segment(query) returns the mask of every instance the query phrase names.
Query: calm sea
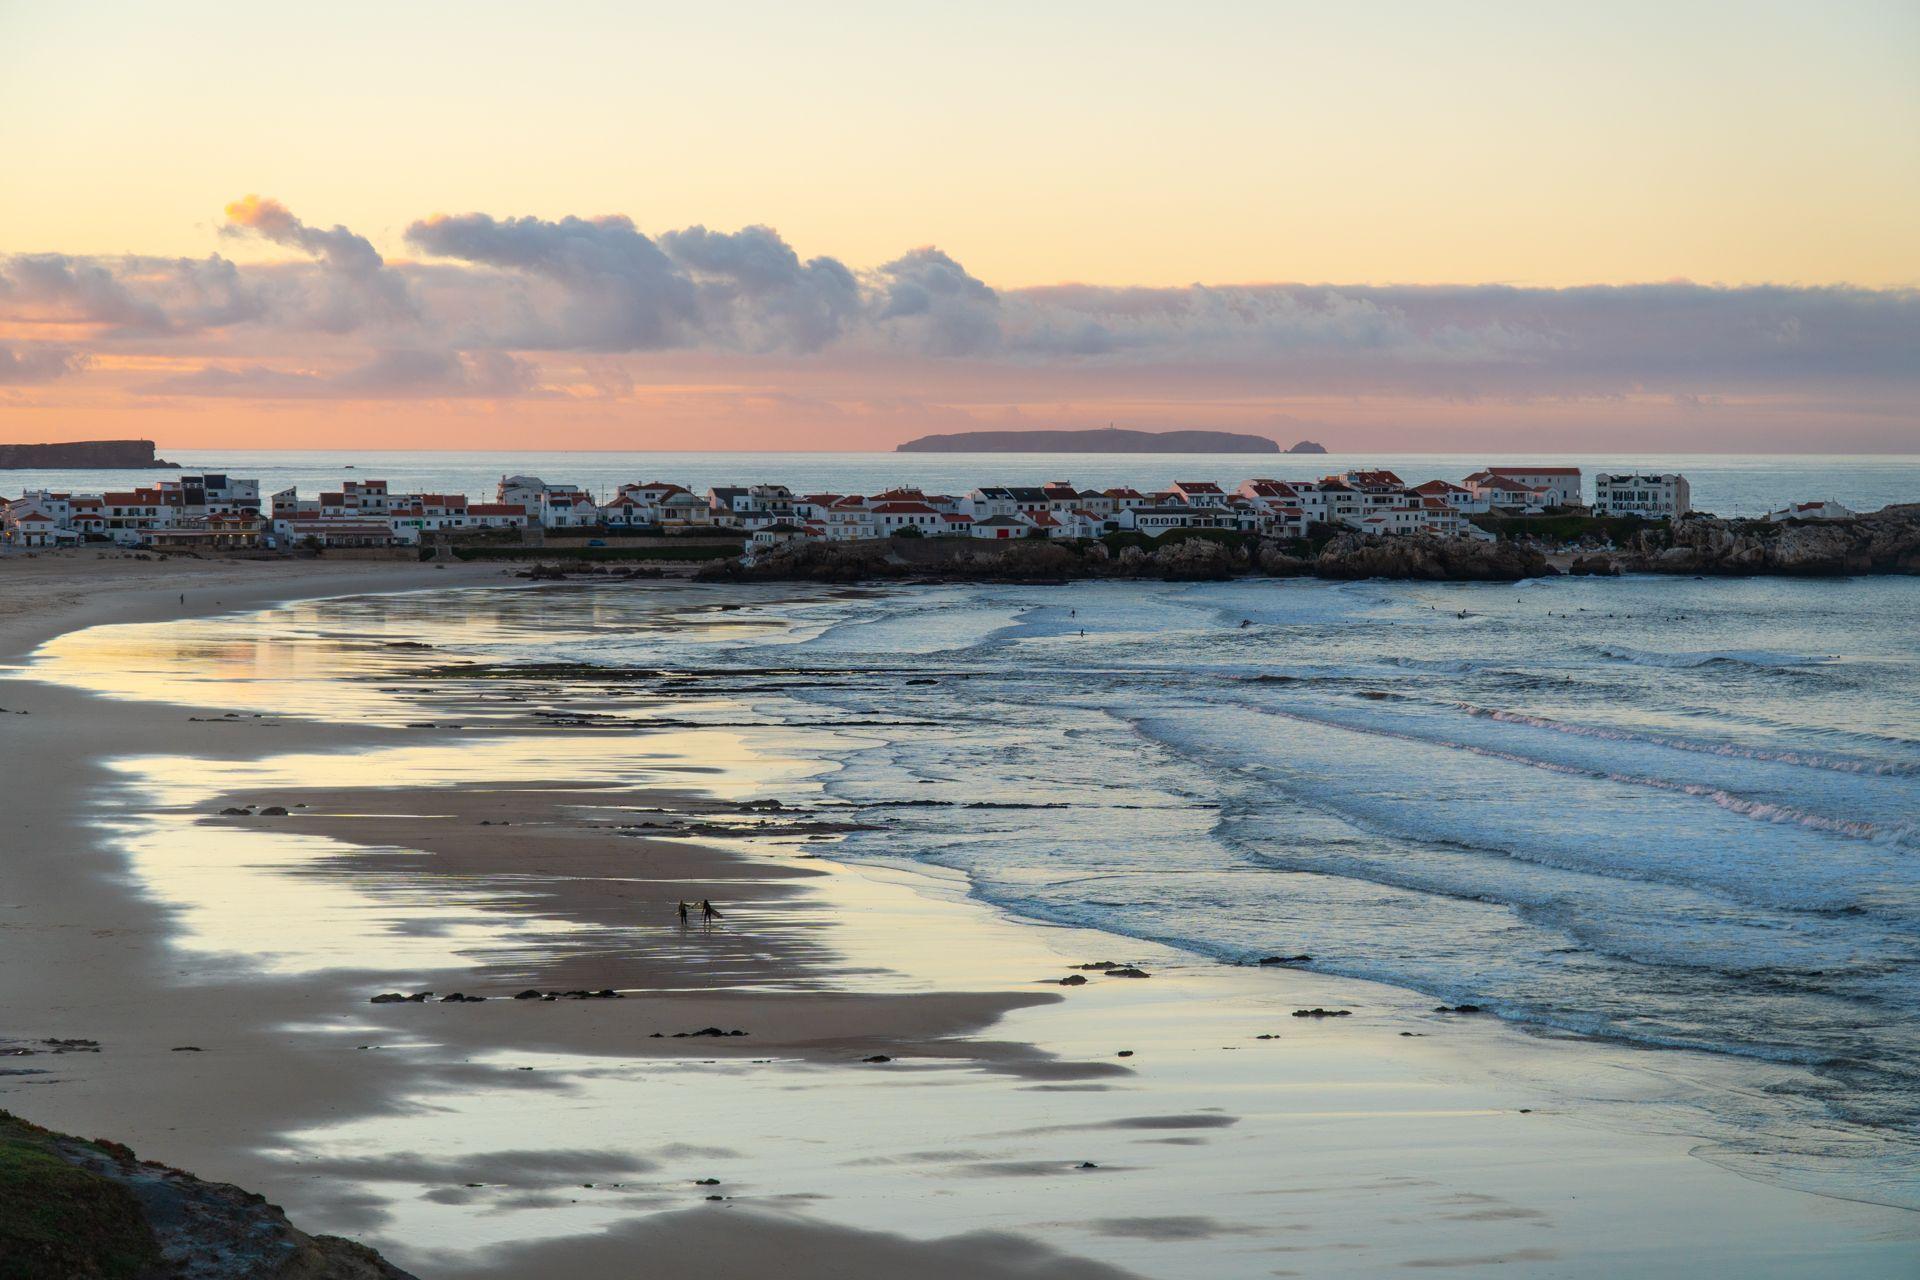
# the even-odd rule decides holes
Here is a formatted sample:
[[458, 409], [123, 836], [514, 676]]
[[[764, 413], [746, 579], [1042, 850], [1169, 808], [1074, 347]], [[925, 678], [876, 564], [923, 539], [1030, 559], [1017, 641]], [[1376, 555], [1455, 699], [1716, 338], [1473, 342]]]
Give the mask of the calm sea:
[[[502, 475], [520, 473], [581, 485], [609, 497], [623, 481], [671, 480], [701, 492], [712, 486], [778, 481], [803, 492], [872, 492], [906, 484], [943, 492], [964, 492], [980, 484], [1030, 484], [1062, 479], [1084, 486], [1161, 487], [1176, 480], [1214, 480], [1232, 486], [1249, 477], [1314, 478], [1354, 468], [1390, 468], [1410, 482], [1461, 478], [1487, 464], [1522, 463], [1581, 466], [1588, 479], [1597, 471], [1676, 470], [1690, 478], [1695, 507], [1725, 515], [1756, 515], [1794, 501], [1828, 499], [1865, 511], [1896, 502], [1920, 501], [1920, 454], [1771, 456], [1590, 454], [1577, 456], [1350, 453], [1303, 455], [972, 454], [629, 452], [215, 451], [162, 449], [162, 455], [192, 471], [208, 470], [262, 479], [266, 494], [295, 485], [306, 495], [337, 488], [343, 478], [385, 479], [400, 491], [461, 493], [490, 499]], [[10, 496], [29, 488], [82, 492], [129, 488], [164, 471], [0, 471], [0, 492]]]

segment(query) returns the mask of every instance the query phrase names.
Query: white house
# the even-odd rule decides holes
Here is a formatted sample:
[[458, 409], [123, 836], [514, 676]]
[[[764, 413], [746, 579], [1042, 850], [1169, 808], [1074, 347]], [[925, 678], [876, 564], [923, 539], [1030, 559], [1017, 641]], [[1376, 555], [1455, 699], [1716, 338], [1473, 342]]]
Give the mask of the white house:
[[1513, 477], [1488, 473], [1477, 473], [1467, 478], [1467, 485], [1476, 497], [1486, 502], [1489, 508], [1534, 513], [1545, 510], [1552, 502], [1550, 491], [1545, 487], [1532, 485]]
[[1006, 514], [974, 519], [969, 531], [971, 537], [992, 540], [1006, 540], [1029, 536], [1035, 525], [1028, 519], [1022, 516]]
[[1766, 520], [1777, 523], [1792, 520], [1843, 520], [1855, 518], [1857, 513], [1836, 502], [1828, 501], [1817, 501], [1791, 505], [1781, 510], [1767, 513]]
[[1545, 506], [1576, 506], [1582, 504], [1582, 489], [1581, 470], [1576, 467], [1519, 466], [1496, 466], [1486, 468], [1466, 478], [1465, 485], [1478, 491], [1479, 484], [1501, 477], [1523, 487], [1544, 490], [1546, 497]]
[[1610, 516], [1632, 515], [1653, 518], [1675, 519], [1690, 512], [1690, 487], [1685, 477], [1677, 474], [1616, 474], [1600, 473], [1595, 476], [1595, 496], [1592, 509], [1595, 515]]
[[523, 504], [473, 503], [467, 509], [470, 525], [477, 528], [497, 529], [502, 528], [527, 528], [530, 522], [530, 514]]
[[4, 534], [7, 545], [25, 548], [42, 548], [56, 545], [64, 531], [68, 542], [78, 538], [71, 530], [63, 531], [55, 517], [30, 501], [24, 499], [6, 506], [4, 514]]
[[1488, 499], [1463, 486], [1435, 479], [1414, 487], [1408, 492], [1420, 499], [1438, 499], [1462, 514], [1485, 514], [1491, 509]]
[[119, 545], [137, 546], [145, 544], [153, 530], [168, 527], [174, 523], [174, 508], [165, 501], [165, 495], [158, 488], [109, 493], [101, 495], [103, 518], [108, 536]]
[[934, 536], [944, 531], [944, 522], [940, 513], [927, 503], [918, 501], [883, 501], [871, 506], [871, 515], [880, 535], [889, 536], [912, 530], [924, 536]]

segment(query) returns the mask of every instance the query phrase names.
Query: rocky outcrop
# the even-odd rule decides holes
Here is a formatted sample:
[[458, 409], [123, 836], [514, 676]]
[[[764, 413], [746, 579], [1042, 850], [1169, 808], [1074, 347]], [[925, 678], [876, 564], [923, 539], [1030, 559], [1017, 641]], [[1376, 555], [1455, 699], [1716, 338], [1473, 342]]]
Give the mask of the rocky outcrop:
[[337, 1237], [309, 1235], [293, 1227], [280, 1209], [258, 1195], [138, 1158], [123, 1145], [100, 1140], [87, 1141], [45, 1130], [0, 1111], [0, 1272], [9, 1275], [152, 1278], [181, 1276], [193, 1280], [415, 1280], [365, 1246]]
[[1285, 451], [1290, 454], [1324, 454], [1328, 451], [1322, 444], [1309, 440], [1301, 440]]
[[1769, 522], [1729, 520], [1704, 515], [1685, 518], [1668, 530], [1640, 533], [1627, 549], [1627, 567], [1639, 571], [1682, 574], [1823, 576], [1920, 573], [1920, 504], [1906, 504], [1845, 520]]
[[697, 576], [704, 581], [809, 581], [842, 583], [905, 578], [933, 578], [1009, 582], [1057, 582], [1097, 578], [1147, 578], [1189, 581], [1220, 580], [1251, 569], [1253, 561], [1248, 552], [1213, 540], [1170, 536], [1156, 546], [1126, 546], [1116, 554], [1102, 543], [1073, 543], [1042, 539], [1019, 539], [1005, 542], [905, 539], [838, 542], [791, 543], [762, 552], [751, 566], [733, 562], [708, 566]]
[[147, 440], [112, 440], [38, 444], [0, 444], [0, 469], [111, 469], [172, 468], [178, 465], [155, 459], [155, 442]]
[[[1252, 574], [1274, 577], [1508, 582], [1556, 574], [1541, 545], [1533, 538], [1492, 541], [1431, 536], [1370, 537], [1356, 532], [1338, 535], [1315, 550], [1306, 543], [1169, 534], [1159, 541], [1118, 546], [1031, 538], [1001, 541], [932, 538], [793, 543], [763, 551], [752, 566], [730, 561], [707, 566], [698, 576], [707, 581], [810, 581], [832, 583], [910, 579], [1034, 582], [1111, 578], [1205, 581]], [[1777, 524], [1698, 517], [1642, 530], [1619, 550], [1585, 552], [1570, 559], [1566, 573], [1609, 577], [1624, 572], [1814, 575], [1920, 572], [1920, 505], [1891, 507], [1853, 520]]]
[[1332, 540], [1311, 563], [1310, 570], [1316, 577], [1345, 580], [1371, 578], [1443, 581], [1513, 581], [1554, 574], [1539, 550], [1509, 542], [1484, 542], [1470, 539], [1419, 536], [1369, 537], [1359, 534], [1344, 534]]

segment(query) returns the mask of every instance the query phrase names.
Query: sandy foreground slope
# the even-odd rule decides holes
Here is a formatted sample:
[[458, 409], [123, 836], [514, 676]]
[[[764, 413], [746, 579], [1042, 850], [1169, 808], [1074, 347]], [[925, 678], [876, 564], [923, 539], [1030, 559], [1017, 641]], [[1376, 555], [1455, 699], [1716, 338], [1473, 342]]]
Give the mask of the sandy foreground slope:
[[[1225, 967], [1096, 932], [1022, 925], [967, 899], [962, 886], [899, 870], [833, 864], [828, 815], [748, 805], [768, 776], [696, 735], [622, 768], [588, 767], [568, 734], [505, 738], [300, 720], [222, 723], [218, 709], [111, 700], [0, 672], [0, 1038], [92, 1038], [101, 1051], [19, 1058], [34, 1074], [0, 1077], [0, 1106], [47, 1126], [126, 1141], [143, 1154], [267, 1193], [303, 1228], [360, 1237], [420, 1276], [1163, 1276], [1374, 1275], [1403, 1268], [1544, 1275], [1908, 1275], [1920, 1262], [1916, 1215], [1753, 1182], [1701, 1156], [1675, 1100], [1727, 1086], [1733, 1075], [1711, 1060], [1522, 1035], [1484, 1019], [1435, 1014], [1418, 994], [1300, 972]], [[199, 616], [306, 596], [514, 582], [496, 567], [135, 561], [82, 555], [0, 560], [0, 662], [78, 626]], [[705, 897], [724, 907], [718, 926], [680, 925], [672, 904]], [[485, 1002], [368, 1004], [386, 991], [483, 994]], [[1139, 963], [1150, 979], [1113, 978], [1072, 966], [1107, 959]], [[620, 999], [512, 999], [528, 991], [619, 991]], [[1293, 1018], [1313, 1007], [1351, 1010], [1343, 1018]], [[128, 758], [176, 761], [130, 774]]]

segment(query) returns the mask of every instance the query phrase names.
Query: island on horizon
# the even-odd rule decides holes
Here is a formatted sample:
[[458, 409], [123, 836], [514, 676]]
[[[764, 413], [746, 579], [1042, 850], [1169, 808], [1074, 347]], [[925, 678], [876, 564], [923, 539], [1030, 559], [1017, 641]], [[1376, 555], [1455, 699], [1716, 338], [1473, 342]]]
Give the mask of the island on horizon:
[[156, 443], [152, 440], [120, 439], [28, 444], [0, 444], [0, 469], [28, 469], [51, 468], [80, 469], [106, 469], [177, 468], [177, 464], [156, 458]]
[[1124, 453], [1281, 453], [1278, 442], [1263, 436], [1208, 430], [1176, 430], [1156, 432], [1108, 427], [1094, 429], [977, 431], [923, 436], [897, 445], [895, 452], [943, 452]]

